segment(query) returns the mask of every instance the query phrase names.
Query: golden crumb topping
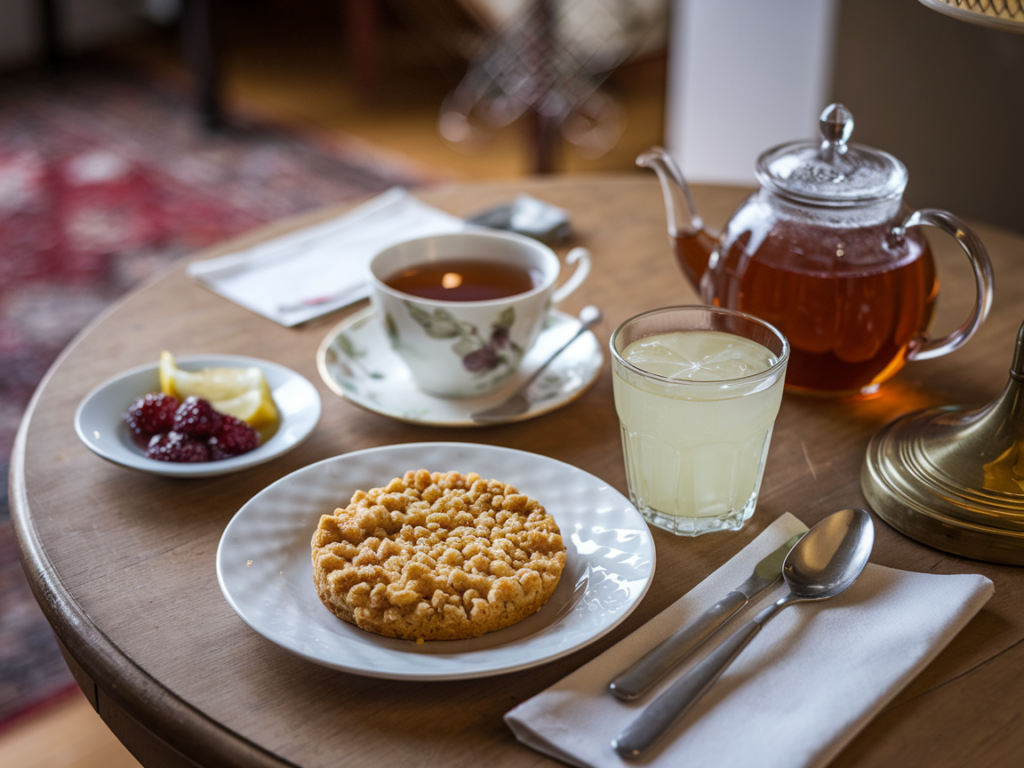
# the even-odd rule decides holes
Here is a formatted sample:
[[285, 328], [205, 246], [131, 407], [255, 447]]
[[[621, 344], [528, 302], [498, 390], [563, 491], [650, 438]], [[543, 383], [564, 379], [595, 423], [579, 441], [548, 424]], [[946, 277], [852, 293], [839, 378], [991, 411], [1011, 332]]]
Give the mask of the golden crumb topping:
[[565, 548], [557, 524], [539, 503], [498, 480], [484, 480], [476, 473], [432, 473], [422, 469], [392, 480], [384, 487], [354, 493], [349, 505], [322, 517], [312, 540], [313, 575], [322, 602], [339, 617], [375, 633], [413, 640], [459, 639], [477, 636], [519, 622], [546, 602], [556, 587], [565, 563]]

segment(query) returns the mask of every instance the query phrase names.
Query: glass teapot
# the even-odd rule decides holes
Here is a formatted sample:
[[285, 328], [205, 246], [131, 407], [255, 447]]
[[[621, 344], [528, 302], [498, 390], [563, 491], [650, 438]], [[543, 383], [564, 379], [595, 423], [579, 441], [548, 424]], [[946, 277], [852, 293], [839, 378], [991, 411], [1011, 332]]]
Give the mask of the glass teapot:
[[[848, 142], [854, 125], [851, 113], [841, 104], [831, 104], [819, 117], [822, 140], [790, 143], [767, 150], [757, 161], [756, 173], [761, 188], [739, 207], [718, 237], [704, 228], [688, 186], [673, 159], [659, 146], [638, 156], [637, 164], [655, 170], [664, 189], [670, 239], [682, 270], [706, 303], [745, 311], [772, 323], [788, 337], [792, 348], [785, 386], [793, 391], [828, 397], [872, 394], [908, 361], [942, 356], [963, 345], [984, 322], [992, 302], [993, 280], [991, 262], [980, 239], [961, 220], [943, 210], [927, 209], [909, 212], [901, 201], [908, 177], [905, 166], [890, 154]], [[976, 303], [964, 324], [943, 338], [932, 338], [929, 331], [939, 285], [930, 249], [919, 228], [932, 225], [954, 237], [971, 261], [976, 284]]]

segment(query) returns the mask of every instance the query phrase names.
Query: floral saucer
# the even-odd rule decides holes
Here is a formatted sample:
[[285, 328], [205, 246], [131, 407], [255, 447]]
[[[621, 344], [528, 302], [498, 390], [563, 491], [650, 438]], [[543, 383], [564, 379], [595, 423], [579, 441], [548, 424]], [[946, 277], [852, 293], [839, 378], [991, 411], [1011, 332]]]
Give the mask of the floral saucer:
[[[371, 306], [342, 320], [323, 340], [317, 354], [318, 369], [323, 379], [332, 390], [360, 407], [405, 422], [443, 426], [483, 426], [472, 419], [470, 414], [499, 404], [516, 390], [547, 357], [574, 334], [580, 325], [578, 319], [557, 310], [552, 311], [538, 340], [524, 358], [518, 371], [495, 393], [477, 398], [443, 398], [427, 394], [417, 387], [404, 363], [391, 347], [382, 324]], [[602, 346], [591, 331], [583, 334], [548, 365], [529, 390], [530, 407], [526, 412], [507, 418], [507, 422], [527, 420], [560, 408], [582, 395], [600, 375], [604, 359]]]

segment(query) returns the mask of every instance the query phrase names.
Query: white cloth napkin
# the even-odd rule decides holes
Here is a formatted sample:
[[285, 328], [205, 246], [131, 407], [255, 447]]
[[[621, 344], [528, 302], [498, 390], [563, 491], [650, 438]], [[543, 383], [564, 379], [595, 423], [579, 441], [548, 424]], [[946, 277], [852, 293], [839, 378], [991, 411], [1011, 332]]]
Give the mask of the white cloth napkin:
[[993, 583], [981, 575], [937, 575], [906, 572], [869, 564], [856, 584], [834, 600], [790, 606], [770, 621], [696, 706], [639, 760], [624, 761], [609, 744], [655, 695], [762, 608], [787, 592], [783, 583], [765, 593], [719, 630], [681, 670], [636, 702], [625, 704], [606, 691], [609, 681], [683, 624], [743, 583], [758, 561], [805, 527], [795, 516], [784, 514], [727, 563], [643, 627], [561, 681], [507, 713], [504, 719], [522, 743], [572, 765], [594, 767], [639, 765], [702, 767], [742, 766], [801, 768], [823, 766], [938, 654], [993, 594]]
[[461, 230], [466, 226], [461, 219], [422, 202], [402, 188], [396, 187], [339, 217], [283, 235], [245, 250], [209, 260], [193, 262], [186, 267], [189, 276], [221, 295], [244, 307], [286, 326], [290, 327], [356, 302], [368, 296], [367, 272], [370, 259], [379, 251], [397, 242], [418, 237]]

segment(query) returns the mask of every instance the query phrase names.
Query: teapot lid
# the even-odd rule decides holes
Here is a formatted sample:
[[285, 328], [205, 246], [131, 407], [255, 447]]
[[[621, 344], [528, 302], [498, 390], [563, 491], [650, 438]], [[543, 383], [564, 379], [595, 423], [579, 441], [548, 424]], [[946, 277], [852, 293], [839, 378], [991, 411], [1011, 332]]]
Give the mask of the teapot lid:
[[800, 202], [832, 207], [854, 207], [874, 202], [901, 197], [908, 181], [907, 170], [901, 162], [888, 153], [860, 145], [847, 143], [854, 126], [853, 116], [844, 105], [837, 103], [828, 106], [818, 119], [823, 141], [819, 143], [804, 141], [781, 145], [764, 152], [756, 163], [756, 175], [762, 185], [783, 196]]

